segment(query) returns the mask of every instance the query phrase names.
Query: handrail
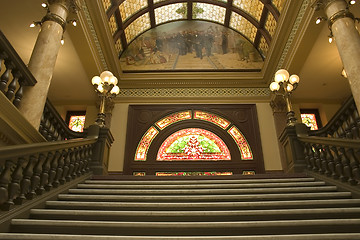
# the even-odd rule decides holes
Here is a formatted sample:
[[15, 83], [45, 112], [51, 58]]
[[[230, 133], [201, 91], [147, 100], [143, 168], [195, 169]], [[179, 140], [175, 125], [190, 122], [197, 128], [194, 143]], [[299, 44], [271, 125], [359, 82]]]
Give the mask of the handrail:
[[65, 122], [52, 104], [49, 99], [47, 99], [45, 105], [43, 114], [41, 120], [40, 124], [39, 131], [48, 141], [56, 141], [77, 138], [82, 138], [86, 136], [86, 131], [81, 133], [79, 132], [75, 132], [68, 128], [68, 127], [65, 123]]
[[354, 148], [354, 149], [359, 148], [360, 150], [360, 140], [348, 139], [335, 138], [321, 137], [309, 136], [311, 137], [299, 136], [298, 135], [298, 139], [303, 142], [307, 143], [322, 144], [326, 145], [339, 147]]
[[[15, 50], [2, 32], [0, 30], [0, 73], [3, 72], [0, 79], [0, 91], [17, 107], [19, 107], [21, 100], [23, 96], [23, 86], [34, 86], [37, 82], [35, 78], [29, 70]], [[1, 66], [3, 62], [6, 70], [1, 71]]]

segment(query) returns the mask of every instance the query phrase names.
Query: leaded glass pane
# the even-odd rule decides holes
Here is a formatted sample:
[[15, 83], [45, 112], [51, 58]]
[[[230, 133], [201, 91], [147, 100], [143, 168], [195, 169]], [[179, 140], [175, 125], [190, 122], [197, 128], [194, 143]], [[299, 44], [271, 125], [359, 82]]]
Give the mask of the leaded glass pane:
[[193, 160], [200, 161], [205, 160], [209, 161], [226, 160], [231, 160], [230, 152], [225, 144], [218, 136], [211, 132], [203, 129], [195, 128], [189, 128], [187, 129], [183, 129], [176, 132], [171, 135], [164, 141], [159, 149], [157, 156], [157, 161], [186, 161]]
[[197, 119], [207, 121], [213, 123], [217, 125], [223, 129], [226, 129], [230, 124], [230, 122], [225, 119], [218, 116], [214, 114], [209, 113], [201, 111], [194, 111], [194, 119]]
[[102, 0], [102, 3], [104, 7], [104, 8], [106, 12], [111, 6], [111, 0]]
[[265, 23], [265, 29], [268, 30], [269, 34], [272, 36], [273, 36], [277, 25], [277, 23], [274, 17], [271, 13], [269, 13], [267, 19], [267, 21]]
[[167, 0], [154, 0], [154, 2], [153, 0], [154, 4], [160, 2], [169, 1]]
[[221, 23], [224, 23], [225, 17], [226, 9], [222, 7], [216, 5], [204, 3], [193, 3], [193, 12], [192, 14], [194, 19], [203, 19]]
[[186, 15], [184, 14], [179, 13], [179, 11], [177, 11], [183, 7], [183, 3], [175, 3], [177, 4], [172, 4], [163, 6], [155, 9], [155, 17], [156, 25], [173, 20], [184, 19], [186, 18]]
[[114, 35], [114, 34], [117, 30], [118, 27], [116, 22], [115, 17], [116, 16], [112, 15], [109, 20], [109, 24], [110, 30], [112, 35]]
[[317, 123], [315, 114], [305, 113], [307, 114], [301, 114], [301, 119], [303, 124], [304, 123], [306, 126], [310, 127], [310, 130], [318, 130], [318, 125]]
[[237, 127], [233, 126], [228, 130], [228, 132], [233, 138], [237, 144], [239, 148], [241, 155], [241, 159], [244, 160], [253, 160], [253, 155], [249, 145], [247, 141], [243, 135]]
[[115, 43], [115, 49], [116, 49], [118, 53], [122, 52], [123, 49], [120, 39], [117, 39]]
[[141, 9], [147, 7], [147, 1], [143, 0], [139, 1], [140, 0], [125, 0], [124, 2], [120, 4], [119, 8], [121, 16], [123, 22], [135, 13]]
[[238, 31], [248, 38], [250, 41], [254, 42], [255, 36], [256, 36], [257, 28], [246, 19], [240, 15], [234, 12], [232, 12], [230, 22], [230, 27]]
[[267, 55], [269, 48], [269, 47], [264, 37], [262, 36], [260, 40], [259, 48], [263, 55], [263, 56], [267, 56]]
[[233, 173], [231, 172], [219, 172], [215, 171], [201, 172], [193, 172], [185, 171], [182, 171], [178, 172], [156, 172], [156, 176], [218, 176], [233, 175]]
[[274, 6], [277, 8], [280, 13], [281, 13], [285, 4], [285, 1], [287, 0], [274, 0], [272, 1]]
[[149, 13], [145, 13], [130, 24], [125, 30], [125, 35], [128, 43], [130, 42], [137, 36], [143, 32], [151, 27], [150, 22]]
[[85, 115], [77, 116], [73, 115], [75, 116], [71, 116], [69, 122], [69, 127], [72, 131], [79, 132], [83, 132], [85, 121]]
[[152, 126], [148, 130], [143, 136], [137, 148], [134, 161], [146, 161], [147, 157], [147, 152], [153, 140], [159, 132], [156, 128]]
[[191, 112], [191, 110], [187, 110], [189, 111], [175, 113], [162, 119], [155, 123], [156, 126], [161, 130], [162, 130], [168, 126], [174, 123], [185, 120], [192, 119]]
[[260, 20], [264, 6], [264, 4], [260, 2], [262, 1], [246, 0], [234, 0], [233, 3], [234, 6], [243, 10], [248, 13], [258, 21], [260, 21]]

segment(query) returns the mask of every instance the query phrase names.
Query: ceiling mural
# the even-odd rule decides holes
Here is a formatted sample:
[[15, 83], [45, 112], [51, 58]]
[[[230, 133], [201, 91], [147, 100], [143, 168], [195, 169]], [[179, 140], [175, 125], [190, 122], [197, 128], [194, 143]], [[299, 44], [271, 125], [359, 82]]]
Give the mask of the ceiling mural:
[[200, 21], [178, 21], [159, 26], [146, 32], [135, 39], [121, 55], [120, 60], [121, 67], [123, 71], [149, 70], [160, 70], [221, 69], [242, 69], [261, 70], [263, 63], [263, 59], [255, 47], [250, 42], [237, 32], [218, 24]]
[[280, 0], [172, 0], [102, 0], [103, 6], [106, 13], [111, 34], [113, 35], [114, 45], [120, 60], [123, 71], [155, 71], [208, 70], [214, 71], [229, 70], [254, 71], [262, 68], [265, 59], [280, 15], [286, 1]]

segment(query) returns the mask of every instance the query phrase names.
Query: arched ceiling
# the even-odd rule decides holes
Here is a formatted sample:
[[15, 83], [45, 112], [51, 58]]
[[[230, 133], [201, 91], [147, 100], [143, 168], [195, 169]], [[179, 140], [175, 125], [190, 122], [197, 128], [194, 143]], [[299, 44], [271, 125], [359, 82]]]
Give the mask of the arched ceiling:
[[286, 0], [184, 0], [101, 0], [107, 15], [108, 22], [118, 56], [126, 49], [132, 41], [146, 31], [163, 24], [175, 21], [188, 20], [200, 20], [214, 22], [236, 31], [246, 38], [258, 51], [264, 59], [265, 58], [273, 37], [279, 17]]

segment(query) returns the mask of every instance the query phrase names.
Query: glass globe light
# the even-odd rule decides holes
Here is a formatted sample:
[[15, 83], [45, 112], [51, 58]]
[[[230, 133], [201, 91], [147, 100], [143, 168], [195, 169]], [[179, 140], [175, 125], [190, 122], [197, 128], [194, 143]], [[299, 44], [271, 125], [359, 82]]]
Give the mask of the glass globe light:
[[102, 81], [100, 77], [98, 76], [94, 76], [91, 81], [92, 83], [92, 85], [100, 85]]
[[101, 93], [103, 93], [104, 90], [103, 85], [98, 85], [97, 90]]
[[294, 74], [289, 77], [289, 82], [292, 84], [298, 83], [299, 81], [299, 76]]
[[287, 81], [289, 77], [289, 75], [288, 71], [284, 69], [282, 69], [278, 70], [275, 74], [275, 79], [274, 79], [276, 83]]
[[280, 87], [279, 83], [275, 82], [272, 82], [269, 87], [271, 91], [277, 91], [281, 88]]
[[101, 73], [100, 76], [100, 77], [104, 83], [109, 83], [111, 77], [113, 77], [113, 74], [109, 71], [105, 71]]
[[293, 85], [289, 84], [288, 84], [286, 88], [288, 93], [289, 92], [290, 92], [294, 89]]
[[117, 85], [112, 88], [110, 93], [113, 94], [117, 95], [118, 93], [119, 95], [120, 90], [118, 86]]
[[110, 77], [109, 82], [109, 84], [117, 85], [118, 81], [118, 80], [115, 76], [111, 76], [113, 77]]

